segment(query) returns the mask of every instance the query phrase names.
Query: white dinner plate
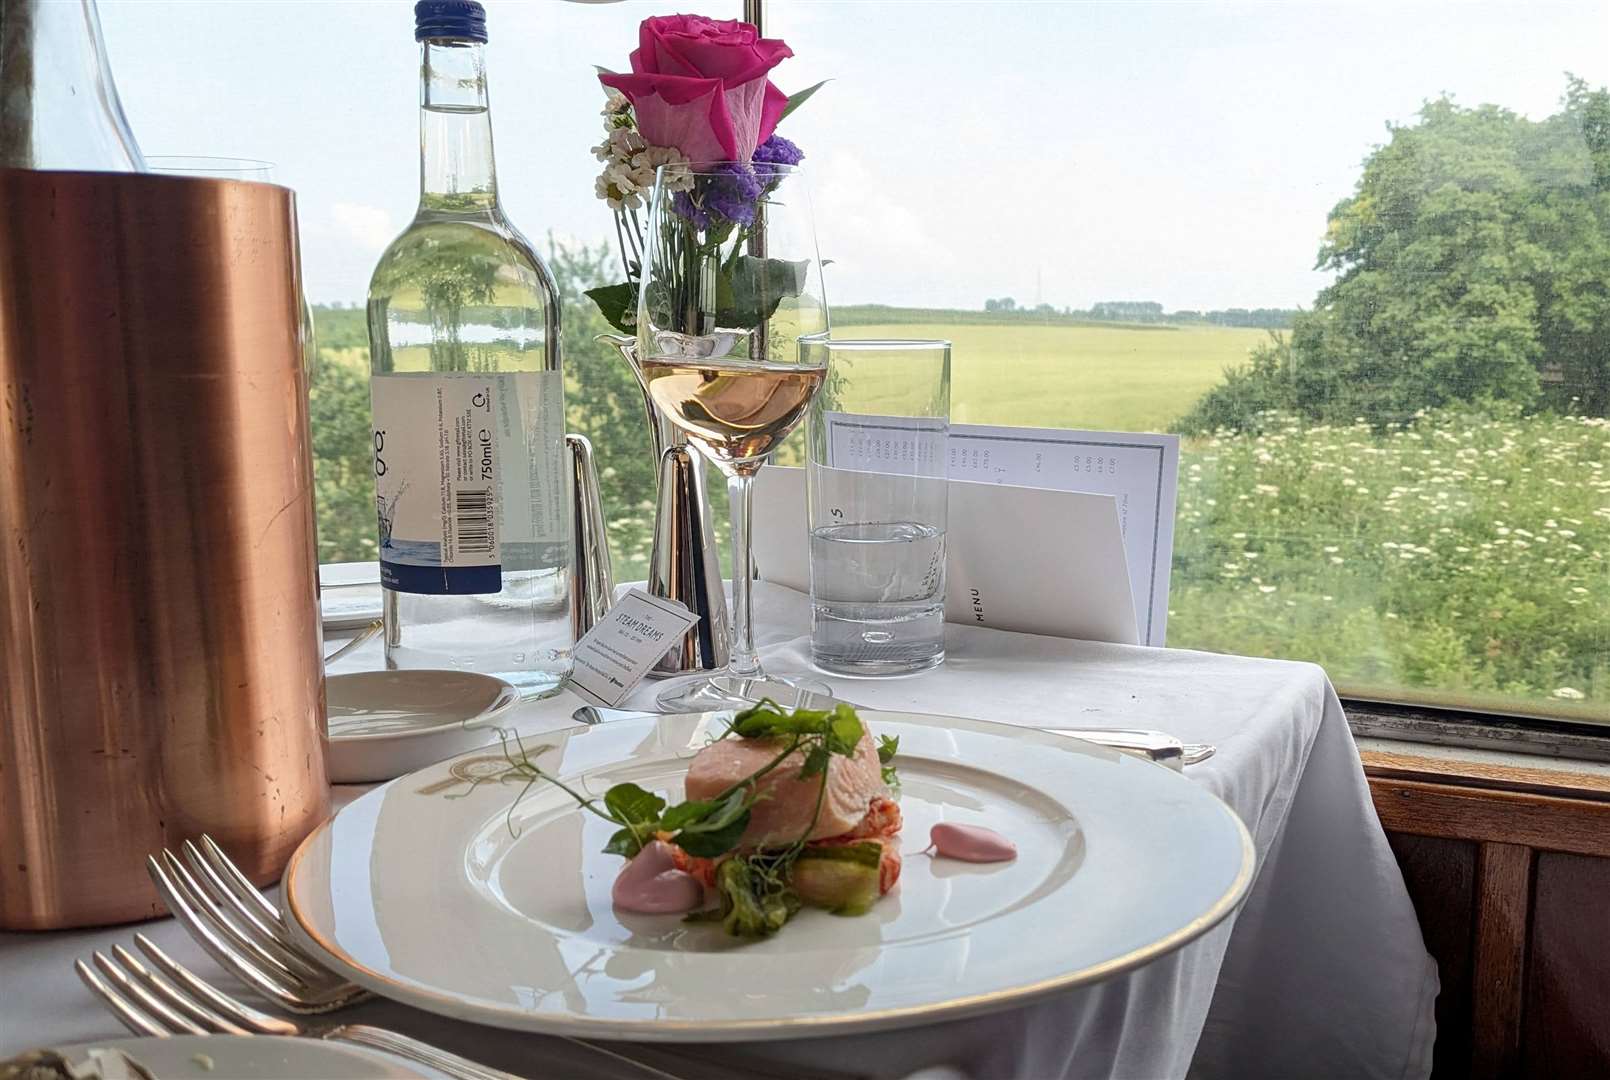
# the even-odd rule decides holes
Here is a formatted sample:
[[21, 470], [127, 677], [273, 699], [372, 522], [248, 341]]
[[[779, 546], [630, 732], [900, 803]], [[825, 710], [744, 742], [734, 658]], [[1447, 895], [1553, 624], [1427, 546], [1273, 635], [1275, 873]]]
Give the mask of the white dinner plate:
[[504, 680], [474, 672], [420, 669], [358, 672], [326, 677], [328, 736], [326, 763], [331, 782], [352, 783], [388, 780], [458, 754], [499, 742], [498, 720], [519, 702], [520, 692]]
[[[862, 917], [805, 910], [769, 940], [742, 943], [713, 925], [614, 911], [609, 890], [623, 860], [600, 851], [614, 828], [548, 783], [537, 783], [516, 802], [523, 783], [490, 781], [507, 763], [486, 751], [439, 764], [365, 794], [315, 831], [289, 861], [284, 890], [295, 934], [343, 974], [381, 995], [453, 1017], [510, 1028], [611, 1039], [679, 1041], [759, 1040], [898, 1027], [989, 1011], [1123, 972], [1182, 946], [1226, 917], [1244, 895], [1255, 865], [1250, 839], [1235, 813], [1192, 781], [1159, 766], [1062, 735], [970, 720], [862, 710], [874, 734], [898, 736], [905, 859], [900, 885]], [[626, 720], [526, 740], [537, 765], [596, 794], [626, 780], [679, 800], [688, 759], [722, 729], [721, 713]], [[1010, 863], [977, 866], [920, 855], [932, 825], [941, 820], [984, 824], [1013, 838], [1020, 854]]]
[[76, 1065], [92, 1049], [102, 1048], [119, 1050], [160, 1080], [368, 1080], [450, 1080], [444, 1074], [376, 1050], [306, 1038], [219, 1035], [96, 1040], [57, 1050]]

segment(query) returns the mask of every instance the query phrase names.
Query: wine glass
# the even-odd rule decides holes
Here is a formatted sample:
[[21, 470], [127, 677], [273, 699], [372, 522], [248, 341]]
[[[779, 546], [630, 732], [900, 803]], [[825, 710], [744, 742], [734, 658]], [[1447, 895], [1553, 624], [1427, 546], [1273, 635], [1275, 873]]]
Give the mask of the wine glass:
[[768, 696], [790, 705], [828, 691], [822, 684], [763, 671], [755, 650], [752, 614], [751, 481], [765, 459], [800, 422], [826, 375], [825, 352], [805, 347], [828, 336], [828, 317], [808, 193], [801, 170], [787, 165], [724, 163], [715, 165], [666, 165], [657, 170], [644, 236], [637, 320], [637, 370], [649, 399], [728, 480], [732, 521], [733, 620], [730, 659], [725, 671], [674, 679], [657, 698], [662, 706], [685, 711], [731, 708]]

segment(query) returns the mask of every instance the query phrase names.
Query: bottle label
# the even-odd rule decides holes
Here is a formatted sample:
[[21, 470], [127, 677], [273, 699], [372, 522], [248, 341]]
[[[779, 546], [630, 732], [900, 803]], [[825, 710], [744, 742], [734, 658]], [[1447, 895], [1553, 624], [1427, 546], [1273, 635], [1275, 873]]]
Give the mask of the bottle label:
[[458, 595], [500, 593], [505, 556], [510, 546], [564, 540], [568, 523], [562, 480], [562, 377], [559, 372], [469, 373], [380, 374], [371, 379], [374, 460], [382, 585], [399, 592]]

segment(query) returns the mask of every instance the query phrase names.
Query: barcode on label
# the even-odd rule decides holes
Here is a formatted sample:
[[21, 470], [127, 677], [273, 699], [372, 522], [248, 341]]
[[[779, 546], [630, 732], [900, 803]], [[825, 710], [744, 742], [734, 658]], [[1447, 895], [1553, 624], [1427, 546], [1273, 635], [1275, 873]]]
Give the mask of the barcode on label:
[[493, 494], [491, 490], [460, 490], [455, 493], [455, 532], [458, 551], [462, 554], [487, 554], [494, 551], [495, 539], [495, 524]]

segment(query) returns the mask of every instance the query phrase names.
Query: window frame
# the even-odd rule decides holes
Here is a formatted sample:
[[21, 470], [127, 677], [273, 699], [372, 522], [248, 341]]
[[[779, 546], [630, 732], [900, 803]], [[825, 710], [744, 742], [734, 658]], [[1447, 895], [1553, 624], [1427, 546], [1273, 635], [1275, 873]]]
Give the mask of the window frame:
[[[1518, 711], [1497, 711], [1345, 696], [1340, 697], [1353, 736], [1379, 738], [1403, 742], [1507, 751], [1567, 759], [1610, 762], [1610, 722], [1566, 720]], [[764, 35], [769, 0], [742, 0], [742, 17]]]

